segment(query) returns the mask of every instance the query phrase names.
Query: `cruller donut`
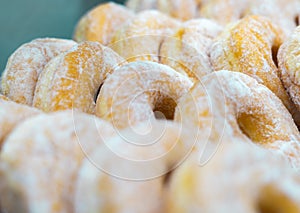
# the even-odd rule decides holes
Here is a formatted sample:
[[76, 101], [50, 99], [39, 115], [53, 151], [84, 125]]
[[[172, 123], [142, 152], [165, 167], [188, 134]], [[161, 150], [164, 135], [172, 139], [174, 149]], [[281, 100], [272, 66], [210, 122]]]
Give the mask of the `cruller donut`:
[[1, 192], [0, 199], [2, 210], [5, 212], [44, 212], [53, 213], [74, 212], [73, 205], [73, 199], [75, 187], [74, 185], [81, 162], [96, 147], [115, 134], [113, 127], [109, 124], [94, 116], [82, 113], [76, 113], [68, 110], [66, 111], [44, 114], [28, 119], [16, 127], [6, 139], [0, 155], [0, 188]]
[[153, 62], [139, 61], [141, 62], [132, 62], [117, 69], [108, 77], [101, 88], [97, 101], [96, 110], [96, 115], [112, 123], [116, 128], [123, 128], [147, 120], [155, 118], [155, 112], [163, 113], [167, 119], [172, 119], [177, 102], [181, 96], [188, 92], [192, 84], [191, 80], [167, 66]]
[[7, 96], [12, 100], [19, 103], [30, 105], [32, 105], [32, 102], [37, 81], [41, 72], [45, 66], [52, 58], [61, 53], [68, 50], [77, 43], [71, 40], [51, 38], [40, 38], [24, 44], [17, 49], [10, 57], [7, 64], [5, 69], [2, 75], [2, 80], [1, 85], [3, 94]]
[[33, 102], [33, 106], [47, 112], [68, 109], [74, 109], [93, 114], [95, 106], [95, 100], [100, 86], [109, 73], [110, 73], [124, 61], [122, 58], [109, 48], [104, 46], [97, 42], [90, 42], [86, 41], [75, 46], [68, 51], [59, 55], [49, 62], [41, 74], [36, 87], [35, 94]]
[[117, 29], [130, 19], [134, 17], [134, 13], [125, 7], [121, 5], [116, 4], [112, 2], [108, 2], [110, 3], [101, 4], [97, 6], [89, 11], [81, 18], [76, 27], [74, 34], [74, 40], [79, 42], [86, 41], [98, 41], [104, 45], [108, 45], [113, 35]]
[[[222, 71], [218, 71], [203, 77], [201, 82], [195, 86], [185, 95], [180, 99], [175, 112], [175, 121], [181, 122], [186, 128], [191, 130], [189, 136], [201, 142], [212, 141], [217, 145], [221, 142], [222, 138], [228, 139], [228, 141], [244, 141], [253, 142], [266, 149], [269, 149], [288, 158], [292, 166], [299, 170], [300, 168], [300, 138], [298, 130], [294, 123], [290, 114], [279, 99], [266, 87], [247, 75], [238, 72]], [[203, 147], [203, 142], [198, 145]]]
[[276, 55], [278, 49], [282, 42], [281, 34], [282, 32], [271, 23], [270, 20], [260, 16], [248, 16], [226, 28], [216, 39], [214, 44], [212, 46], [210, 55], [212, 64], [215, 70], [220, 70], [225, 69], [244, 73], [249, 75], [256, 79], [258, 82], [263, 84], [267, 87], [279, 97], [292, 114], [297, 124], [300, 122], [298, 113], [286, 92], [279, 75], [278, 69], [276, 65], [277, 61]]
[[298, 26], [294, 31], [293, 33], [281, 46], [278, 53], [278, 61], [281, 78], [286, 89], [291, 98], [291, 99], [295, 104], [299, 112], [300, 110], [300, 85], [299, 87], [300, 79], [299, 75], [300, 71], [300, 64], [299, 66], [300, 60], [300, 26]]

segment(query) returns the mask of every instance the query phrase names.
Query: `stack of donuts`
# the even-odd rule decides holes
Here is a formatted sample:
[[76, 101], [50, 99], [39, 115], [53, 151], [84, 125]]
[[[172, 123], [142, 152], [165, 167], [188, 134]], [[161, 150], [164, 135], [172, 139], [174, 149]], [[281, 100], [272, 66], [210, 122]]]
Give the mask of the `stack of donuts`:
[[279, 212], [300, 213], [300, 25], [300, 0], [268, 0], [258, 1], [242, 0], [128, 0], [125, 7], [111, 2], [100, 4], [86, 13], [74, 28], [73, 39], [49, 38], [38, 38], [22, 45], [10, 56], [1, 77], [0, 112], [0, 212], [56, 213], [111, 212], [121, 213], [228, 212]]

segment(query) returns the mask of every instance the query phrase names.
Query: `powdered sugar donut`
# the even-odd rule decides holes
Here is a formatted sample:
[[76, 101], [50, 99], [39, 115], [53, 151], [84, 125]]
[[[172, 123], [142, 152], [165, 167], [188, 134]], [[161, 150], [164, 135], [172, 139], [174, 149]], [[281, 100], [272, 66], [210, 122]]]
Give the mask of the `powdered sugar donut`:
[[300, 110], [300, 90], [299, 83], [300, 79], [299, 78], [300, 67], [299, 63], [300, 59], [300, 26], [295, 29], [293, 33], [281, 46], [279, 50], [278, 57], [279, 71], [280, 69], [281, 78], [286, 89], [291, 98], [291, 99], [295, 104], [299, 112]]
[[278, 157], [265, 150], [262, 150], [244, 143], [230, 143], [231, 142], [226, 140], [207, 164], [200, 166], [195, 162], [189, 160], [182, 165], [171, 175], [168, 193], [166, 193], [167, 200], [167, 210], [163, 211], [175, 213], [182, 212], [208, 212], [212, 213], [225, 212], [231, 212], [235, 213], [244, 212], [289, 212], [300, 212], [300, 192], [298, 189], [300, 185], [300, 181], [299, 174], [292, 170], [284, 159]]
[[90, 157], [83, 162], [77, 181], [75, 205], [76, 212], [98, 212], [113, 211], [122, 213], [129, 212], [142, 212], [146, 213], [155, 212], [164, 212], [165, 198], [165, 193], [167, 186], [168, 174], [183, 161], [189, 152], [191, 147], [181, 137], [181, 133], [182, 129], [176, 123], [164, 121], [153, 121], [151, 128], [143, 122], [133, 129], [140, 129], [139, 133], [136, 133], [130, 129], [126, 129], [120, 132], [123, 137], [117, 137], [110, 139], [107, 143], [97, 147]]
[[4, 98], [5, 96], [0, 95], [0, 127], [1, 125], [0, 132], [0, 149], [5, 139], [9, 133], [13, 130], [16, 125], [20, 123], [24, 120], [30, 117], [35, 116], [41, 113], [40, 111], [32, 107], [26, 106], [28, 105], [19, 104]]
[[1, 197], [0, 195], [1, 206], [4, 212], [57, 212], [74, 212], [73, 206], [74, 184], [77, 177], [77, 172], [82, 160], [97, 146], [102, 143], [114, 134], [114, 129], [107, 123], [94, 116], [70, 111], [63, 111], [54, 113], [44, 114], [28, 119], [16, 127], [6, 140], [0, 155], [0, 181]]
[[114, 73], [107, 78], [101, 89], [97, 100], [96, 113], [97, 116], [113, 123], [114, 127], [120, 128], [124, 128], [142, 121], [150, 120], [155, 118], [155, 111], [165, 114], [163, 115], [168, 119], [172, 119], [178, 99], [188, 91], [192, 85], [192, 82], [186, 77], [178, 73], [169, 67], [153, 62], [132, 62], [115, 70]]
[[42, 38], [40, 39], [36, 39], [19, 47], [10, 57], [7, 64], [5, 69], [2, 75], [2, 81], [1, 85], [3, 94], [7, 96], [12, 100], [19, 103], [30, 105], [32, 105], [32, 102], [37, 81], [41, 72], [44, 68], [47, 63], [54, 57], [59, 54], [69, 49], [77, 43], [71, 40], [50, 38]]
[[259, 15], [267, 17], [272, 21], [272, 23], [277, 25], [281, 27], [286, 37], [287, 36], [288, 36], [298, 24], [297, 23], [296, 17], [300, 14], [300, 2], [297, 0], [287, 0], [289, 1], [283, 0], [250, 0], [249, 4], [244, 12], [245, 16], [249, 14], [255, 15]]
[[150, 10], [148, 11], [143, 11], [137, 14], [135, 17], [125, 24], [116, 33], [113, 37], [111, 44], [109, 46], [128, 61], [132, 62], [133, 61], [141, 60], [159, 62], [159, 52], [160, 46], [164, 38], [172, 35], [174, 31], [181, 24], [176, 20], [171, 18], [164, 14], [154, 10]]
[[298, 130], [294, 123], [290, 114], [279, 99], [266, 87], [260, 84], [254, 79], [242, 73], [226, 71], [219, 71], [205, 76], [200, 83], [193, 87], [190, 92], [181, 98], [177, 106], [175, 113], [175, 120], [182, 123], [184, 127], [191, 130], [188, 136], [201, 142], [198, 146], [204, 146], [206, 141], [210, 141], [218, 147], [223, 137], [229, 141], [245, 141], [252, 142], [266, 149], [272, 150], [288, 159], [293, 167], [299, 170], [300, 166], [299, 154], [300, 150], [300, 138]]
[[100, 86], [109, 73], [111, 72], [124, 61], [122, 58], [109, 48], [104, 46], [97, 42], [82, 42], [70, 50], [58, 56], [49, 62], [41, 74], [36, 87], [33, 105], [38, 108], [46, 112], [68, 109], [74, 109], [93, 114], [95, 106], [95, 100]]
[[212, 46], [211, 53], [210, 55], [212, 64], [215, 70], [220, 70], [225, 69], [244, 73], [249, 75], [256, 79], [258, 82], [263, 84], [267, 87], [279, 97], [292, 114], [297, 124], [299, 124], [299, 114], [290, 100], [281, 81], [276, 63], [277, 59], [277, 51], [282, 42], [281, 36], [282, 32], [275, 27], [269, 20], [259, 16], [248, 16], [227, 28], [223, 31]]
[[160, 58], [160, 63], [165, 64], [171, 66], [175, 70], [183, 74], [187, 74], [190, 78], [199, 79], [203, 76], [213, 71], [213, 69], [209, 57], [209, 50], [213, 40], [222, 30], [221, 26], [210, 20], [206, 19], [194, 19], [183, 23], [182, 27], [178, 28], [175, 33], [171, 36], [165, 38], [161, 46], [159, 54]]
[[80, 20], [77, 25], [74, 34], [74, 40], [79, 42], [86, 41], [97, 41], [105, 45], [109, 44], [112, 36], [118, 28], [124, 24], [127, 21], [134, 17], [134, 13], [129, 10], [123, 6], [111, 2], [108, 3], [100, 4], [86, 13]]

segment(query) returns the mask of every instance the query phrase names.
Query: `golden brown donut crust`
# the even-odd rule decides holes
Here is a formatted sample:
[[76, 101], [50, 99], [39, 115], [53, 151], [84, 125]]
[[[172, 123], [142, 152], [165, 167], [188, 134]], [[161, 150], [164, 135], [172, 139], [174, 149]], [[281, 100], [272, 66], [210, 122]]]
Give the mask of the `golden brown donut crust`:
[[109, 73], [113, 72], [115, 68], [125, 61], [122, 58], [109, 48], [104, 46], [97, 42], [90, 42], [86, 41], [79, 44], [70, 50], [58, 56], [49, 62], [43, 71], [38, 81], [33, 102], [33, 106], [34, 106], [46, 112], [48, 112], [69, 109], [73, 109], [93, 114], [96, 105], [95, 102], [99, 88]]
[[47, 38], [40, 38], [24, 44], [17, 49], [9, 58], [5, 69], [2, 75], [1, 85], [3, 94], [7, 96], [14, 101], [19, 103], [26, 104], [31, 106], [33, 101], [34, 91], [40, 74], [48, 62], [54, 57], [63, 52], [68, 50], [76, 44], [74, 41], [65, 39]]

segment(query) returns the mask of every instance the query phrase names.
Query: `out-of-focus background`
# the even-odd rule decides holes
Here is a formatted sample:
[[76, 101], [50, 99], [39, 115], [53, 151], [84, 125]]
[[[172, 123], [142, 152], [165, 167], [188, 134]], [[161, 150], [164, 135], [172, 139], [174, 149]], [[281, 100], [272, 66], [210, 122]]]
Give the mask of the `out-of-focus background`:
[[[80, 17], [88, 10], [97, 5], [104, 2], [109, 2], [104, 0], [0, 0], [0, 73], [4, 70], [8, 57], [22, 44], [30, 41], [36, 38], [43, 37], [72, 38], [72, 34], [75, 26]], [[125, 0], [115, 0], [115, 2], [122, 4]]]

